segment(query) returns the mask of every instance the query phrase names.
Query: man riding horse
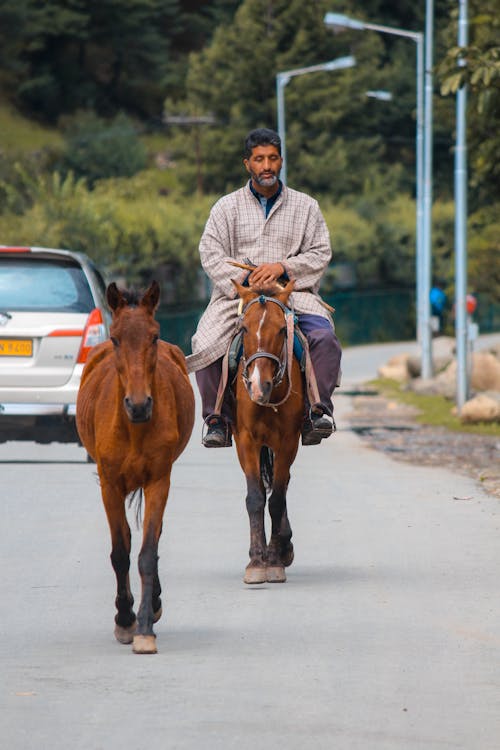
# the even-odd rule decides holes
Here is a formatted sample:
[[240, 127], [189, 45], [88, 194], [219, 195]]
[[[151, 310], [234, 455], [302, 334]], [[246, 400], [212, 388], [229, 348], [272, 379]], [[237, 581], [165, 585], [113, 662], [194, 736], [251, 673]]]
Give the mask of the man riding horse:
[[301, 331], [306, 336], [319, 394], [319, 401], [311, 404], [305, 417], [301, 441], [305, 445], [314, 445], [334, 432], [332, 394], [339, 379], [341, 352], [331, 316], [318, 294], [321, 278], [332, 256], [328, 230], [317, 201], [306, 194], [287, 187], [279, 179], [282, 162], [280, 137], [274, 131], [262, 128], [250, 132], [245, 141], [244, 164], [250, 176], [249, 182], [243, 187], [223, 197], [213, 206], [200, 242], [200, 255], [202, 266], [214, 285], [211, 298], [192, 339], [192, 354], [187, 357], [188, 370], [195, 373], [202, 400], [202, 412], [208, 428], [203, 440], [204, 447], [225, 447], [231, 445], [231, 425], [233, 414], [230, 394], [226, 393], [219, 413], [214, 413], [222, 370], [223, 357], [235, 332], [238, 316], [239, 299], [231, 280], [231, 262], [254, 266], [255, 270], [243, 272], [238, 280], [255, 288], [268, 287], [282, 278], [296, 280], [291, 299]]

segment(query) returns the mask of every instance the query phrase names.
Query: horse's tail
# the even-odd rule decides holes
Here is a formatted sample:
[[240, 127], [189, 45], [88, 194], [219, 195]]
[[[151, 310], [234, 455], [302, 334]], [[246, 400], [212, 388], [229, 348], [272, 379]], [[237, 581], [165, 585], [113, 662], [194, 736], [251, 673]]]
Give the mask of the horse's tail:
[[143, 492], [142, 488], [139, 488], [129, 494], [128, 496], [129, 510], [135, 504], [135, 514], [136, 524], [138, 529], [142, 526], [142, 512]]
[[260, 473], [265, 487], [267, 491], [271, 491], [273, 483], [274, 469], [274, 455], [271, 449], [266, 446], [261, 447], [260, 460]]

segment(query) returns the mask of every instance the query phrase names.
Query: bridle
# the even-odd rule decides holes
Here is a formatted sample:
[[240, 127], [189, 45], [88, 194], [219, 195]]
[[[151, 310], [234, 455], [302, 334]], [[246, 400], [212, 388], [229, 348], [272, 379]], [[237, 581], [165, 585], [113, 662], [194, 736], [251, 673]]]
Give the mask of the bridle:
[[277, 366], [272, 382], [273, 389], [279, 386], [282, 382], [286, 373], [288, 376], [288, 389], [285, 397], [278, 402], [270, 402], [260, 405], [270, 407], [276, 410], [276, 408], [287, 400], [291, 391], [291, 374], [293, 354], [293, 344], [295, 317], [293, 309], [289, 308], [276, 298], [262, 294], [249, 301], [242, 311], [240, 319], [240, 326], [244, 336], [243, 319], [248, 310], [253, 304], [257, 303], [264, 305], [268, 302], [278, 305], [283, 312], [286, 324], [285, 337], [280, 357], [270, 352], [259, 350], [246, 359], [243, 346], [242, 361], [243, 367], [242, 374], [242, 378], [247, 388], [249, 387], [249, 376], [248, 369], [251, 363], [260, 358], [271, 359]]

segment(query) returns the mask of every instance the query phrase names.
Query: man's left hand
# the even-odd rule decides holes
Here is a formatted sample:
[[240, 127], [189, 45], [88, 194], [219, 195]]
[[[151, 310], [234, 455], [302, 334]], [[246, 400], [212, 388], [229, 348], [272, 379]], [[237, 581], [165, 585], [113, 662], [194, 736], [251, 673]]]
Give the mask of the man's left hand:
[[249, 276], [249, 284], [252, 286], [266, 286], [275, 283], [279, 277], [285, 273], [284, 266], [278, 262], [276, 263], [267, 263], [259, 265]]

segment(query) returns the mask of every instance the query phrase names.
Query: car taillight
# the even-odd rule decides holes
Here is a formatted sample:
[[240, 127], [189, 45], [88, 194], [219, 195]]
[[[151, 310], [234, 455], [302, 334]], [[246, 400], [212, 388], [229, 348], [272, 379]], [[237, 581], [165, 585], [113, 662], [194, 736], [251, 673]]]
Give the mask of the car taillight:
[[91, 348], [106, 340], [106, 332], [101, 312], [100, 310], [96, 308], [89, 315], [85, 329], [83, 333], [82, 342], [77, 361], [79, 363], [85, 363]]

